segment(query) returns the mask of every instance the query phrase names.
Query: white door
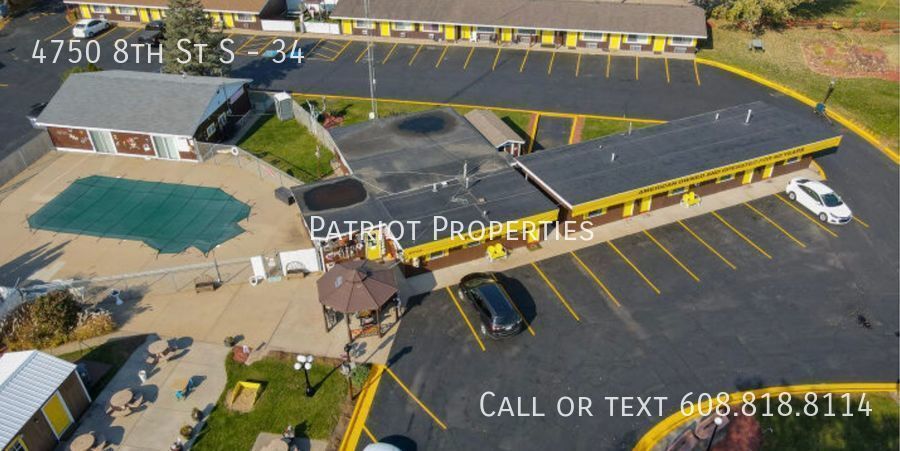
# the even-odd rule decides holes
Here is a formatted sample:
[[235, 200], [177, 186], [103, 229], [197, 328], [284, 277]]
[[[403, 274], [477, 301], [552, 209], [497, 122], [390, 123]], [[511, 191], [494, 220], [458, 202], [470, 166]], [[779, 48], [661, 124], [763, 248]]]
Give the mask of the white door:
[[98, 153], [102, 153], [111, 154], [115, 153], [115, 145], [113, 140], [109, 131], [89, 131], [90, 137], [94, 145], [95, 149]]
[[153, 136], [153, 141], [157, 151], [159, 158], [175, 160], [179, 159], [178, 149], [177, 144], [178, 144], [176, 139], [171, 137], [165, 137]]

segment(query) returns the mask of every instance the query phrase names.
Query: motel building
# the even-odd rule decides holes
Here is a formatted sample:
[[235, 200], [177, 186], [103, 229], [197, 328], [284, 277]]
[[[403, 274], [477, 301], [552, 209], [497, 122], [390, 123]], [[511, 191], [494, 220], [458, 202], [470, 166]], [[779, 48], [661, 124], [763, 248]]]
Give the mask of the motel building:
[[[565, 234], [664, 208], [688, 208], [702, 202], [703, 196], [808, 168], [815, 154], [836, 150], [843, 137], [815, 115], [795, 114], [760, 101], [620, 134], [515, 157], [499, 149], [469, 121], [447, 108], [376, 120], [331, 130], [342, 160], [350, 175], [292, 188], [293, 195], [326, 270], [340, 261], [359, 259], [398, 261], [407, 276], [482, 258], [492, 260]], [[453, 233], [440, 221], [457, 221], [468, 224], [491, 220], [484, 227]], [[420, 221], [413, 235], [409, 227], [385, 227], [392, 222], [408, 225], [412, 221]]]
[[817, 116], [795, 114], [763, 102], [756, 102], [672, 121], [664, 124], [636, 130], [629, 134], [614, 135], [546, 151], [535, 152], [516, 159], [516, 165], [526, 177], [560, 206], [560, 220], [589, 221], [595, 226], [667, 207], [688, 208], [701, 202], [704, 196], [808, 168], [816, 154], [836, 150], [843, 137]]
[[[164, 20], [168, 9], [168, 0], [63, 0], [67, 8], [77, 19], [102, 18], [114, 22], [137, 23], [145, 23], [155, 20]], [[270, 17], [277, 18], [285, 9], [285, 0], [201, 0], [203, 7], [215, 26], [227, 29], [239, 29], [262, 30], [262, 19]]]
[[520, 44], [577, 49], [600, 49], [613, 52], [621, 50], [651, 54], [694, 54], [699, 40], [708, 38], [704, 10], [686, 0], [447, 0], [370, 0], [367, 14], [363, 0], [340, 0], [330, 17], [341, 21], [341, 34], [349, 35], [420, 39], [448, 42], [462, 41], [492, 43], [501, 45]]

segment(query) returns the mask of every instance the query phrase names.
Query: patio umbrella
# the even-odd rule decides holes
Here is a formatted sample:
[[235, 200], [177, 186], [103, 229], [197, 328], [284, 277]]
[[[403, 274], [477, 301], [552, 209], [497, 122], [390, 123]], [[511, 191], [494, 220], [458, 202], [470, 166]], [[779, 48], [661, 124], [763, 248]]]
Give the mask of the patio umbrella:
[[320, 303], [327, 307], [342, 313], [352, 313], [371, 310], [378, 310], [397, 294], [397, 285], [393, 270], [383, 265], [366, 260], [340, 262], [320, 278], [317, 282]]

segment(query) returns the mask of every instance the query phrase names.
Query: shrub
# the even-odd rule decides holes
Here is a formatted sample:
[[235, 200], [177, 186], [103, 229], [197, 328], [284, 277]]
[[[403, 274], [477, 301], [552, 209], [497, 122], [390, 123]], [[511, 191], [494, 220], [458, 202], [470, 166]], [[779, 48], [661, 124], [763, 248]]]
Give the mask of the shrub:
[[881, 21], [876, 18], [871, 18], [863, 22], [862, 27], [865, 31], [876, 32], [881, 31]]
[[0, 338], [8, 347], [10, 351], [30, 349], [42, 349], [57, 346], [66, 342], [73, 338], [83, 339], [111, 332], [116, 327], [109, 312], [101, 310], [84, 311], [84, 307], [67, 291], [61, 290], [44, 295], [20, 305], [8, 314], [0, 323]]
[[366, 381], [368, 377], [371, 368], [367, 365], [362, 364], [358, 364], [351, 372], [351, 380], [354, 387], [361, 387]]

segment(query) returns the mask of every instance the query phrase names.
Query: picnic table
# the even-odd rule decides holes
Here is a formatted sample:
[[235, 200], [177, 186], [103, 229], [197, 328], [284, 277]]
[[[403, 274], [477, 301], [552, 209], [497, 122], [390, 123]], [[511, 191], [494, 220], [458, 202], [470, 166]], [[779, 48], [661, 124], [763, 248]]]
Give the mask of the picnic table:
[[98, 437], [92, 432], [87, 432], [73, 439], [69, 446], [70, 451], [88, 451], [92, 449], [101, 449], [105, 444], [105, 440], [102, 436]]
[[757, 39], [751, 39], [749, 46], [749, 50], [754, 51], [765, 51], [764, 45], [762, 39], [755, 38]]

